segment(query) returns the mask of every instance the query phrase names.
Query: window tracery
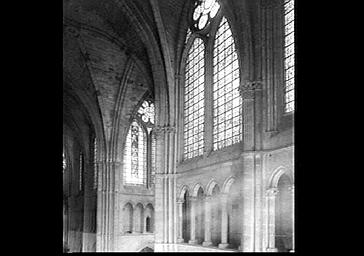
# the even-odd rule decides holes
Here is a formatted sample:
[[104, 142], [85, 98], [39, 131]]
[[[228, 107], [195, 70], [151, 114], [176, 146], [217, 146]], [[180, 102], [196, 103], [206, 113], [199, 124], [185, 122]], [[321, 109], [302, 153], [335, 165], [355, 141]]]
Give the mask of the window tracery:
[[294, 67], [295, 69], [294, 59], [295, 55], [294, 34], [294, 0], [284, 0], [284, 30], [285, 34], [284, 47], [284, 58], [285, 80], [285, 111], [286, 113], [294, 111], [294, 104], [295, 80], [294, 82], [295, 76], [295, 72]]
[[[189, 28], [188, 33], [197, 34], [188, 51], [185, 68], [184, 105], [184, 140], [183, 159], [189, 159], [203, 154], [205, 145], [204, 136], [212, 137], [212, 150], [218, 150], [242, 141], [242, 99], [239, 93], [240, 77], [239, 63], [233, 35], [228, 21], [224, 14], [224, 10], [217, 0], [203, 0], [195, 2], [190, 29]], [[212, 116], [205, 113], [207, 111], [205, 104], [212, 106]], [[205, 135], [205, 131], [211, 131], [204, 126], [212, 126], [212, 131]], [[206, 84], [207, 81], [211, 81], [213, 86]], [[188, 34], [186, 39], [191, 38], [191, 34]], [[208, 76], [212, 76], [211, 80]]]
[[155, 143], [152, 130], [154, 129], [155, 115], [154, 103], [150, 100], [144, 100], [138, 109], [135, 116], [130, 125], [126, 140], [124, 151], [124, 184], [133, 185], [151, 185], [154, 183], [155, 164]]
[[195, 2], [195, 7], [193, 12], [192, 19], [193, 27], [197, 30], [201, 30], [208, 26], [213, 18], [215, 17], [218, 12], [220, 8], [220, 5], [217, 0], [200, 0]]

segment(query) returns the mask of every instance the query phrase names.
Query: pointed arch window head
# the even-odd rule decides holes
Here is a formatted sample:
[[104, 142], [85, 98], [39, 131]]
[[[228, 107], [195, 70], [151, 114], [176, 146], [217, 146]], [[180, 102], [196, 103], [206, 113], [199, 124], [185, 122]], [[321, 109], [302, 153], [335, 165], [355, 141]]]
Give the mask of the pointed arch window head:
[[195, 6], [192, 17], [194, 29], [201, 30], [205, 28], [216, 15], [220, 8], [220, 5], [217, 0], [198, 0], [195, 2]]
[[186, 159], [195, 157], [203, 154], [204, 144], [204, 98], [205, 74], [204, 70], [205, 66], [204, 57], [204, 43], [201, 38], [196, 38], [193, 43], [189, 51], [186, 64], [185, 71], [184, 105], [184, 158]]
[[124, 157], [124, 180], [126, 184], [137, 184], [142, 185], [146, 183], [146, 179], [147, 155], [147, 145], [146, 136], [145, 132], [141, 126], [134, 120], [131, 124], [127, 137], [125, 146]]
[[142, 120], [146, 123], [154, 124], [155, 114], [155, 110], [153, 101], [145, 100], [142, 104], [138, 110], [138, 113]]
[[294, 94], [295, 80], [294, 82], [295, 76], [295, 72], [294, 67], [295, 69], [294, 59], [295, 55], [294, 40], [294, 0], [284, 0], [284, 29], [285, 33], [284, 48], [284, 58], [285, 80], [285, 113], [294, 112]]
[[213, 149], [216, 150], [229, 146], [242, 140], [242, 98], [240, 97], [238, 88], [240, 83], [239, 64], [234, 42], [229, 24], [225, 17], [223, 17], [217, 31], [214, 44], [213, 57]]

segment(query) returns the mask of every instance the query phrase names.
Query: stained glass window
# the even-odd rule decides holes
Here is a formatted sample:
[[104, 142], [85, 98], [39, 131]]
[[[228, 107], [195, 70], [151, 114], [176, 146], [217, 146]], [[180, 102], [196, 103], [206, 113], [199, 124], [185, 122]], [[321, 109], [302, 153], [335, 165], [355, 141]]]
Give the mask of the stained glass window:
[[134, 120], [131, 124], [129, 131], [127, 135], [124, 154], [124, 180], [126, 184], [138, 184], [142, 185], [145, 184], [146, 180], [147, 147], [146, 134], [140, 125]]
[[294, 0], [285, 0], [284, 7], [284, 14], [285, 12], [284, 18], [285, 20], [284, 25], [285, 32], [284, 55], [285, 79], [285, 112], [290, 112], [294, 111], [294, 91], [295, 83], [294, 79], [295, 75], [295, 69], [294, 71], [295, 66], [294, 61], [295, 54], [294, 41]]
[[192, 18], [193, 18], [195, 28], [199, 29], [197, 30], [201, 30], [203, 29], [209, 24], [211, 19], [215, 17], [217, 13], [220, 8], [220, 6], [217, 0], [201, 0], [196, 2], [196, 6], [194, 10]]
[[185, 41], [185, 45], [186, 44], [192, 33], [190, 29], [191, 28], [188, 28], [186, 37]]
[[138, 110], [138, 114], [139, 114], [143, 121], [143, 122], [148, 123], [154, 124], [154, 104], [150, 101], [145, 100], [142, 104]]
[[151, 180], [151, 184], [153, 184], [155, 183], [155, 179], [156, 161], [156, 139], [155, 134], [153, 131], [151, 134], [151, 174], [150, 176]]
[[191, 48], [189, 50], [186, 66], [185, 73], [184, 110], [184, 158], [187, 159], [203, 154], [204, 142], [204, 84], [205, 78], [204, 65], [204, 43], [201, 38], [196, 38], [193, 43]]
[[233, 37], [227, 20], [223, 17], [218, 29], [215, 39], [213, 54], [213, 149], [216, 150], [229, 146], [242, 140], [242, 100], [238, 91], [240, 80], [238, 60]]

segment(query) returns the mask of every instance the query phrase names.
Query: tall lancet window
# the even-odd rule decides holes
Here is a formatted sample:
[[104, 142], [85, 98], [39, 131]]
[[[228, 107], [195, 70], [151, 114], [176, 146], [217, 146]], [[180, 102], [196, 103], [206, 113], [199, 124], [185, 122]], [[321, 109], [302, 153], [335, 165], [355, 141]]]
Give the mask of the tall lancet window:
[[193, 43], [189, 51], [185, 71], [184, 112], [184, 158], [187, 159], [203, 154], [204, 144], [204, 98], [205, 74], [204, 70], [205, 66], [204, 57], [205, 49], [203, 40], [199, 38], [196, 38]]
[[227, 16], [226, 5], [220, 4], [218, 0], [195, 0], [193, 6], [186, 35], [185, 62], [184, 71], [185, 75], [184, 84], [184, 115], [183, 126], [184, 130], [183, 145], [183, 160], [189, 159], [214, 151], [242, 142], [242, 99], [239, 92], [240, 82], [240, 71], [238, 53], [230, 23], [235, 17]]
[[125, 173], [124, 179], [126, 184], [145, 184], [146, 176], [146, 152], [147, 148], [146, 139], [146, 131], [139, 125], [137, 121], [133, 121], [130, 126], [126, 141], [124, 161], [125, 169], [124, 175]]
[[240, 81], [238, 57], [235, 48], [234, 39], [227, 20], [223, 17], [218, 28], [215, 38], [213, 54], [213, 149], [215, 150], [229, 146], [242, 140], [242, 101], [238, 90]]
[[130, 126], [126, 139], [124, 151], [124, 184], [129, 185], [145, 185], [149, 186], [153, 185], [154, 179], [152, 179], [155, 169], [153, 161], [155, 158], [154, 154], [155, 152], [155, 143], [153, 143], [153, 131], [155, 118], [154, 103], [150, 100], [145, 100], [138, 109]]
[[285, 32], [284, 49], [284, 56], [285, 78], [285, 113], [293, 112], [295, 108], [294, 106], [295, 98], [294, 94], [295, 90], [295, 56], [294, 33], [294, 0], [284, 0], [284, 28]]

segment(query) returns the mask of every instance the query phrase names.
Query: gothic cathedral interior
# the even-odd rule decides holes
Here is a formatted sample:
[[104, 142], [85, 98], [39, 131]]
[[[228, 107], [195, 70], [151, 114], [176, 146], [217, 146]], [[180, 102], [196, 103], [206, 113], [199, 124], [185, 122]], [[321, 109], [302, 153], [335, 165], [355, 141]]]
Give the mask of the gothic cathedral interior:
[[295, 102], [295, 15], [294, 0], [63, 0], [63, 252], [295, 252], [294, 214], [294, 124]]

